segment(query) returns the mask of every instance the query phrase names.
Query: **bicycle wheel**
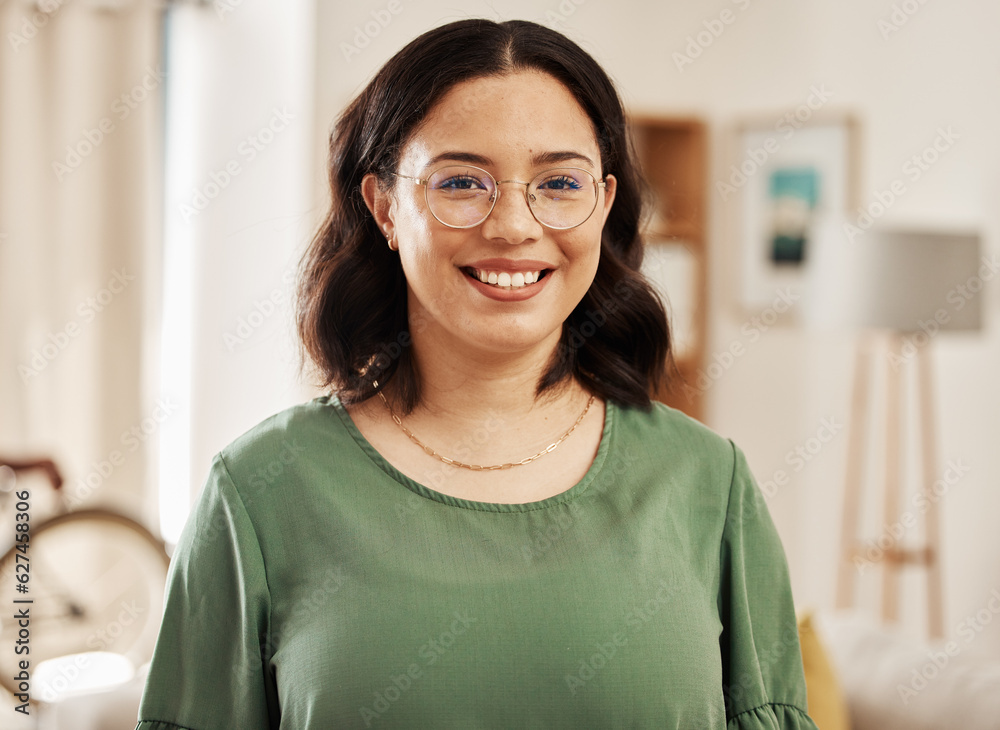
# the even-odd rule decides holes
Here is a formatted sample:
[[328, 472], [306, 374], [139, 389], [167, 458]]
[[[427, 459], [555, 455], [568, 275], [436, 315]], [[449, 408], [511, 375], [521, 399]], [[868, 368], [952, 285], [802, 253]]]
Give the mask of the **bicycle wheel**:
[[[162, 616], [165, 582], [169, 560], [162, 543], [140, 524], [118, 513], [97, 509], [72, 512], [46, 521], [32, 528], [27, 556], [30, 569], [27, 593], [19, 593], [15, 573], [18, 551], [14, 546], [0, 560], [0, 647], [0, 684], [14, 693], [19, 660], [28, 659], [31, 673], [44, 660], [82, 652], [105, 651], [127, 656], [137, 668], [151, 657]], [[21, 627], [13, 615], [20, 608], [29, 608], [29, 653], [14, 653]], [[31, 686], [32, 701], [42, 697], [45, 688]], [[14, 599], [32, 599], [30, 604], [14, 603]]]

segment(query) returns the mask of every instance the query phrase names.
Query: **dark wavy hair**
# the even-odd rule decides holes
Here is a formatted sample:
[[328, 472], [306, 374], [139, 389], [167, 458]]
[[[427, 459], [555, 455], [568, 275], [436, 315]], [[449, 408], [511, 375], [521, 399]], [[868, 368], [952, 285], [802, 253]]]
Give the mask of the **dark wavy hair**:
[[383, 190], [391, 190], [401, 150], [432, 107], [455, 85], [466, 80], [532, 69], [543, 71], [563, 83], [593, 121], [603, 172], [617, 178], [616, 197], [603, 229], [597, 274], [587, 293], [565, 322], [560, 343], [536, 388], [538, 396], [575, 376], [587, 391], [623, 404], [649, 409], [650, 399], [674, 372], [670, 332], [663, 304], [639, 271], [644, 251], [640, 231], [648, 194], [631, 148], [622, 103], [610, 78], [591, 56], [564, 35], [536, 23], [518, 20], [499, 23], [480, 18], [446, 24], [418, 36], [388, 61], [341, 114], [330, 136], [329, 179], [332, 196], [331, 208], [301, 261], [296, 324], [304, 349], [317, 368], [324, 387], [333, 387], [345, 404], [364, 401], [394, 379], [400, 410], [408, 414], [420, 400], [420, 384], [410, 346], [406, 281], [397, 252], [389, 249], [361, 194], [363, 176], [375, 173]]

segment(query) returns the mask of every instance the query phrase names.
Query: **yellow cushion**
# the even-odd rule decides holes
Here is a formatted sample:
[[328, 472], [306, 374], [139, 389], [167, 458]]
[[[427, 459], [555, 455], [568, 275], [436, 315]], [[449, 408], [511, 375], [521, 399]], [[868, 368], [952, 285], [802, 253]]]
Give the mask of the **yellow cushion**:
[[849, 718], [842, 692], [832, 665], [812, 624], [812, 611], [807, 611], [799, 616], [798, 627], [807, 691], [808, 713], [820, 730], [850, 730]]

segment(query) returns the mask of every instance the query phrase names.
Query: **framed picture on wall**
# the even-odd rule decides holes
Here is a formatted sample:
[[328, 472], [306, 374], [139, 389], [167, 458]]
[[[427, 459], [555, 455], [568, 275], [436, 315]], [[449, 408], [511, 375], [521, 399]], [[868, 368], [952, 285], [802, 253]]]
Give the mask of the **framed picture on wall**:
[[[811, 253], [810, 231], [821, 222], [844, 216], [857, 207], [858, 141], [858, 124], [851, 115], [815, 115], [811, 112], [804, 122], [791, 113], [738, 124], [733, 147], [734, 154], [725, 173], [716, 185], [719, 195], [739, 203], [735, 232], [739, 247], [739, 300], [745, 311], [760, 312], [800, 292], [804, 284]], [[793, 313], [782, 318], [795, 319]]]

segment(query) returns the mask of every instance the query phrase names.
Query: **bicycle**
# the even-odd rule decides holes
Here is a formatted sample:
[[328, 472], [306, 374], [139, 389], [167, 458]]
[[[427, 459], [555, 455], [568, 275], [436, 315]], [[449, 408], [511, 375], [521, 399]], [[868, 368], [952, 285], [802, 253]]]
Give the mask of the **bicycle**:
[[[36, 706], [70, 689], [88, 667], [88, 652], [102, 651], [122, 655], [137, 669], [151, 658], [161, 618], [169, 558], [164, 543], [138, 522], [121, 513], [104, 508], [70, 509], [61, 490], [62, 477], [50, 459], [17, 462], [0, 460], [0, 514], [6, 514], [9, 500], [13, 499], [14, 518], [9, 540], [0, 534], [0, 546], [12, 543], [0, 559], [0, 647], [0, 684], [17, 698], [25, 693]], [[36, 522], [30, 518], [30, 491], [18, 488], [16, 471], [43, 470], [58, 497], [57, 515]], [[24, 692], [21, 660], [28, 662], [30, 676], [42, 661], [79, 654], [42, 688], [30, 682], [28, 692]]]

